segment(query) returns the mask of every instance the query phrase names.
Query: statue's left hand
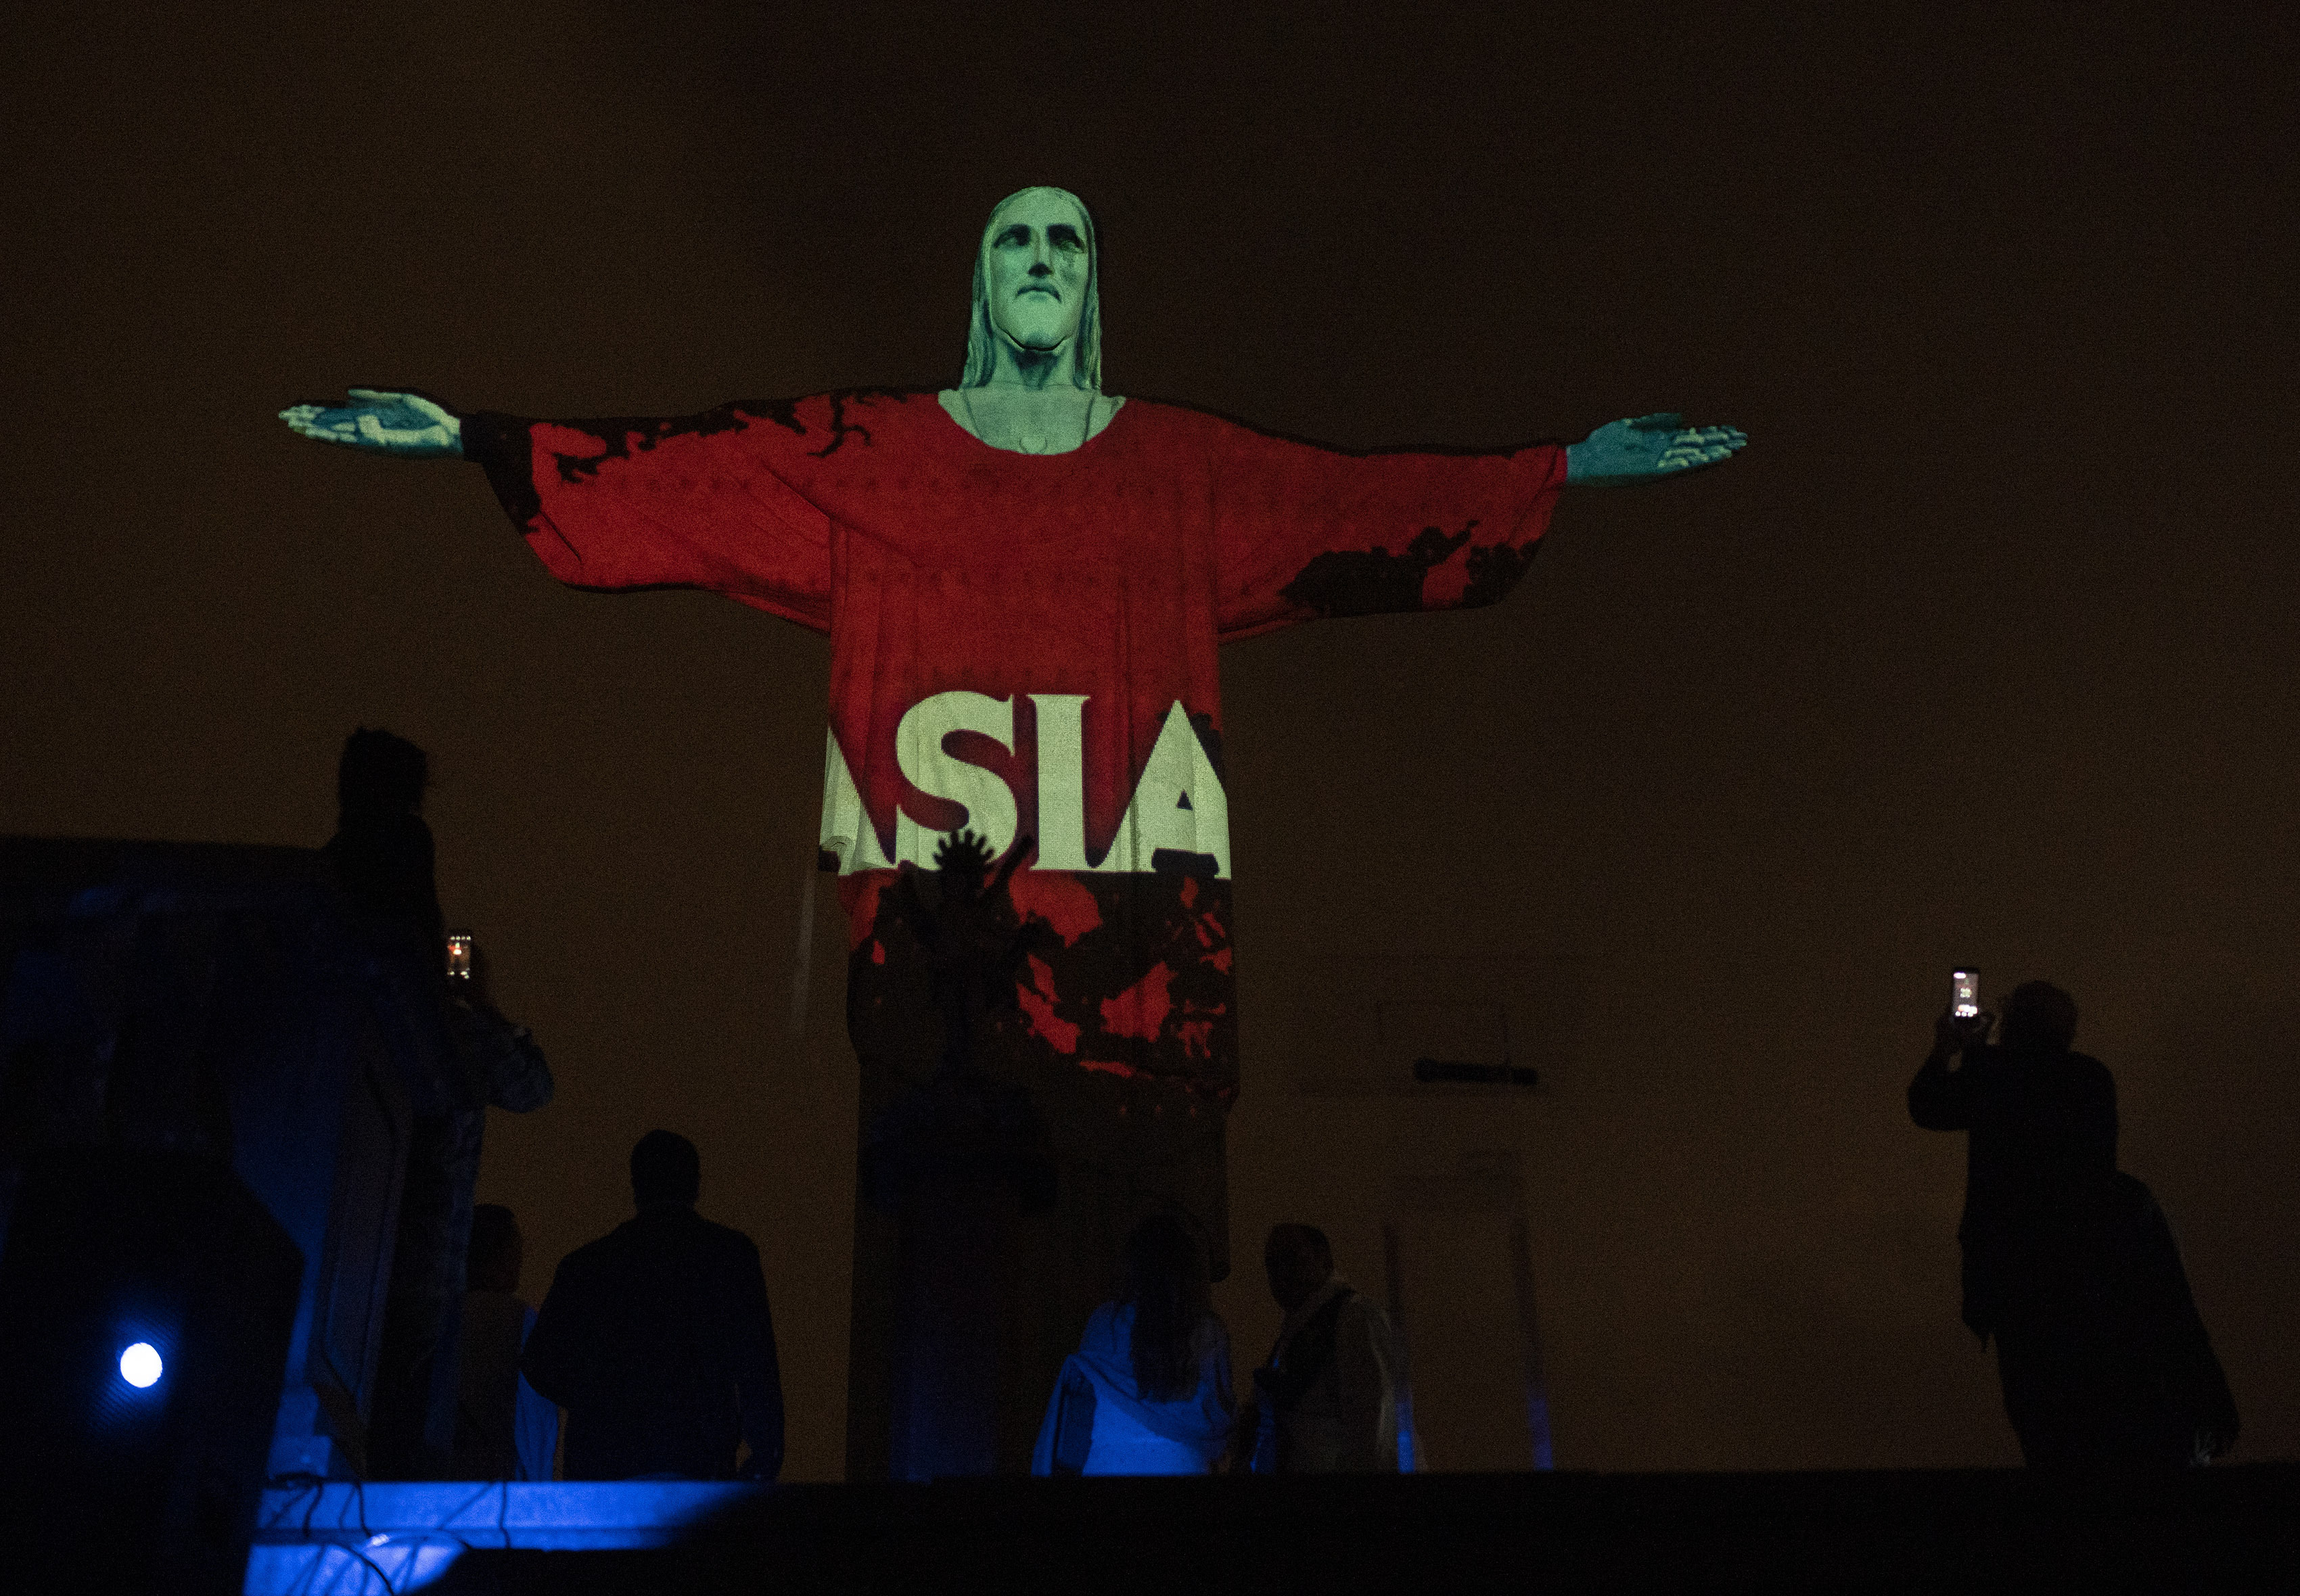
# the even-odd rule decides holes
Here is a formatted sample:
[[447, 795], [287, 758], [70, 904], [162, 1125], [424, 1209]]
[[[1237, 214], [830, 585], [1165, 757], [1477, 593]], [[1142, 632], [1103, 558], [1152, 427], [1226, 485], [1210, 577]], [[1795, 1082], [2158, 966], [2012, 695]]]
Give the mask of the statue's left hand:
[[1724, 461], [1748, 441], [1739, 429], [1728, 426], [1685, 427], [1680, 414], [1666, 412], [1610, 423], [1593, 431], [1584, 442], [1568, 446], [1568, 486], [1617, 486], [1649, 485]]

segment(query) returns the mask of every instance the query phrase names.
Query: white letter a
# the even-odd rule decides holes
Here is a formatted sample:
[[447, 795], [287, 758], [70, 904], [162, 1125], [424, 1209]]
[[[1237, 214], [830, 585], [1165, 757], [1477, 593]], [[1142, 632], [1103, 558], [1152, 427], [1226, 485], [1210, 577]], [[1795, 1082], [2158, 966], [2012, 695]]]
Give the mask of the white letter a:
[[890, 867], [879, 836], [865, 809], [834, 731], [828, 730], [824, 799], [820, 848], [836, 853], [840, 860], [839, 874]]
[[1226, 794], [1179, 701], [1172, 704], [1107, 855], [1095, 869], [1099, 872], [1149, 872], [1160, 851], [1212, 856], [1217, 878], [1229, 878], [1230, 868]]

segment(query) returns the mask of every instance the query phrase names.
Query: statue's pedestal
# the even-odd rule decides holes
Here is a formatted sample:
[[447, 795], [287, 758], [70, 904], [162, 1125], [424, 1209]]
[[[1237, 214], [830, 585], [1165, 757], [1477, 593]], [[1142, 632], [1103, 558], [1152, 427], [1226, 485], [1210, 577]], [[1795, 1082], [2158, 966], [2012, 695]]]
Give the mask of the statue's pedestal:
[[883, 1434], [884, 1477], [910, 1481], [1013, 1471], [1029, 1449], [1013, 1435], [1030, 1387], [1041, 1376], [1044, 1307], [1033, 1309], [1030, 1259], [1057, 1194], [1054, 1165], [1025, 1092], [948, 1073], [896, 1101], [867, 1129], [862, 1160], [862, 1208], [883, 1218], [873, 1236], [883, 1257], [891, 1241], [891, 1272], [876, 1284], [885, 1313], [880, 1353], [887, 1399]]

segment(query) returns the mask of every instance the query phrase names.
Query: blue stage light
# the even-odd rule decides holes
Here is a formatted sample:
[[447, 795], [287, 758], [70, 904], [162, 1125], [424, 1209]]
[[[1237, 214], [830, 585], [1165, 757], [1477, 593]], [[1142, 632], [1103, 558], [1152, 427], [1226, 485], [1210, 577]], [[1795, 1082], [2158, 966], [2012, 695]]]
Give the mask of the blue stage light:
[[157, 1350], [148, 1342], [137, 1342], [122, 1351], [119, 1364], [121, 1376], [128, 1384], [138, 1389], [149, 1388], [160, 1379], [163, 1371], [162, 1360]]

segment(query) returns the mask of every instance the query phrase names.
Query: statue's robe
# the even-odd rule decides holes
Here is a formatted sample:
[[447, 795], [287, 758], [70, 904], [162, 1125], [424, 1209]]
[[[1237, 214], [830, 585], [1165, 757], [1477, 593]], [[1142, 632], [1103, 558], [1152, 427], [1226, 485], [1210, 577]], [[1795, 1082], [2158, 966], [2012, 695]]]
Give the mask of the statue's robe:
[[[988, 1076], [1027, 1090], [1059, 1166], [1068, 1225], [1053, 1262], [1070, 1281], [1041, 1285], [1071, 1319], [1046, 1331], [1055, 1363], [1072, 1342], [1134, 1216], [1177, 1203], [1204, 1225], [1219, 1277], [1229, 1268], [1221, 1123], [1239, 1082], [1217, 645], [1320, 617], [1473, 606], [1502, 598], [1528, 565], [1565, 478], [1565, 450], [1346, 452], [1283, 438], [1187, 408], [1132, 399], [1077, 450], [1043, 456], [992, 448], [961, 428], [932, 394], [855, 391], [776, 403], [738, 403], [687, 418], [536, 421], [480, 412], [463, 419], [463, 444], [551, 573], [582, 589], [704, 587], [830, 636], [833, 655], [821, 844], [851, 917], [849, 1029], [865, 1067], [865, 1110], [929, 1073], [938, 1049], [915, 930], [890, 887], [901, 865], [932, 866], [938, 843], [962, 825], [987, 835], [998, 854], [1028, 833], [1037, 852], [1011, 878], [1012, 914], [1037, 937], [1016, 968], [1012, 1007], [992, 1006], [972, 1054]], [[1045, 1389], [1014, 1393], [1025, 1452]]]

